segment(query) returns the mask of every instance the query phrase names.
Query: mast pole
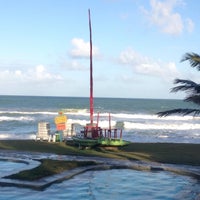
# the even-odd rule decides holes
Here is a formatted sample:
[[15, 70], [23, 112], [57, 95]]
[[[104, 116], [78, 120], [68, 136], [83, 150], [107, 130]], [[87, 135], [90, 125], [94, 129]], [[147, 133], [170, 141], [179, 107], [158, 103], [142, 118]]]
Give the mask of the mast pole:
[[93, 71], [92, 56], [92, 34], [91, 25], [90, 12], [90, 8], [88, 11], [89, 19], [89, 23], [90, 39], [90, 122], [92, 126], [93, 124], [93, 114], [94, 110], [93, 95]]

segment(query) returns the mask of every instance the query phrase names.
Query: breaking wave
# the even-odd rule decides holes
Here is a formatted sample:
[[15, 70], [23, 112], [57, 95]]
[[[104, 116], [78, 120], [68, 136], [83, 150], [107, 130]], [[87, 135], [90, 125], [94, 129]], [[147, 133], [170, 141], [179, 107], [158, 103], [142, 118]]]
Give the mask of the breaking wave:
[[26, 116], [27, 117], [23, 116], [15, 117], [4, 116], [0, 116], [0, 122], [7, 121], [32, 121], [36, 120], [32, 117]]
[[[133, 134], [134, 136], [133, 140], [135, 140], [136, 132], [138, 137], [144, 137], [140, 140], [144, 141], [145, 136], [147, 142], [153, 137], [160, 138], [162, 140], [171, 137], [173, 132], [173, 139], [177, 141], [181, 141], [180, 136], [182, 133], [182, 138], [190, 138], [192, 142], [200, 142], [200, 117], [186, 116], [182, 117], [177, 115], [159, 118], [156, 114], [130, 113], [116, 113], [112, 112], [114, 113], [110, 113], [111, 119], [111, 126], [121, 128], [125, 131], [125, 135], [129, 137], [130, 136], [126, 134]], [[58, 115], [58, 112], [53, 110], [47, 111], [38, 110], [26, 111], [11, 110], [9, 111], [0, 111], [0, 139], [8, 139], [12, 138], [19, 139], [34, 139], [37, 131], [38, 122], [43, 121], [49, 122], [51, 127], [51, 132], [55, 131], [54, 117]], [[90, 112], [86, 109], [61, 109], [67, 117], [69, 124], [74, 123], [79, 125], [84, 126], [90, 122]], [[109, 112], [103, 112], [99, 114], [99, 126], [103, 128], [109, 128]], [[94, 123], [97, 119], [98, 114], [94, 113]], [[151, 139], [155, 142], [155, 138]], [[176, 137], [177, 135], [177, 139], [174, 139]]]

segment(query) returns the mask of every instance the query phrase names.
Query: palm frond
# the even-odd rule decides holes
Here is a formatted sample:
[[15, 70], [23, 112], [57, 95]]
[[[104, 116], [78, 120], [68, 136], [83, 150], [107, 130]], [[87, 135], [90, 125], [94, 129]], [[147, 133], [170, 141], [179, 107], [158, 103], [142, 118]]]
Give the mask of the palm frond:
[[190, 63], [191, 67], [197, 68], [198, 71], [200, 71], [200, 55], [199, 55], [195, 53], [186, 53], [181, 60], [181, 62], [186, 61], [188, 60]]
[[178, 108], [180, 109], [166, 110], [168, 111], [159, 112], [156, 114], [160, 117], [164, 117], [175, 114], [179, 114], [184, 115], [182, 116], [188, 115], [193, 113], [193, 116], [200, 115], [200, 110], [198, 109], [184, 109]]
[[174, 87], [171, 89], [171, 92], [185, 91], [189, 91], [193, 93], [193, 92], [198, 93], [200, 93], [200, 84], [198, 84], [190, 80], [179, 79], [175, 79], [174, 82], [174, 84], [181, 84], [181, 85]]
[[183, 100], [185, 101], [188, 102], [196, 103], [194, 104], [200, 105], [200, 95], [192, 95], [187, 97]]
[[174, 82], [174, 84], [183, 83], [183, 84], [192, 85], [196, 85], [196, 83], [190, 80], [180, 79], [175, 79]]

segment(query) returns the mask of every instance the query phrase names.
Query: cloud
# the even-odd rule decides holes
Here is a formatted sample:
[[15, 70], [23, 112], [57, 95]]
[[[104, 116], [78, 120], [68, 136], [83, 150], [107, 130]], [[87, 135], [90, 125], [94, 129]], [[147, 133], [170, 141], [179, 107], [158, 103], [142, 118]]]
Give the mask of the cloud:
[[58, 61], [59, 63], [59, 68], [60, 66], [63, 70], [74, 71], [84, 71], [89, 70], [89, 60], [85, 61], [82, 60], [83, 61], [79, 62], [80, 60], [77, 59], [79, 58], [75, 58], [71, 59], [65, 57], [67, 56], [60, 56]]
[[[72, 49], [69, 52], [69, 56], [71, 57], [66, 58], [66, 56], [60, 56], [59, 59], [60, 67], [61, 67], [66, 70], [75, 71], [85, 71], [89, 70], [89, 60], [88, 60], [90, 56], [90, 44], [89, 42], [85, 42], [83, 39], [79, 38], [73, 38], [71, 41], [72, 45]], [[97, 47], [93, 45], [92, 49], [93, 57], [100, 58], [101, 58], [101, 56]], [[85, 58], [85, 60], [81, 60], [81, 62], [80, 63], [80, 59], [82, 59]]]
[[168, 0], [164, 1], [154, 0], [150, 0], [150, 2], [151, 10], [142, 9], [147, 18], [150, 23], [151, 24], [156, 26], [163, 32], [168, 34], [177, 35], [181, 34], [183, 31], [185, 27], [186, 29], [186, 30], [191, 32], [193, 29], [194, 25], [191, 19], [183, 19], [181, 15], [177, 12], [175, 12], [175, 8], [180, 5], [183, 5], [183, 1], [179, 0]]
[[173, 79], [180, 75], [180, 74], [177, 69], [175, 63], [171, 62], [167, 63], [165, 63], [158, 61], [153, 60], [148, 57], [142, 55], [133, 50], [134, 49], [129, 48], [121, 53], [119, 57], [119, 63], [122, 64], [129, 66], [134, 72], [135, 73], [143, 75], [153, 76], [155, 77], [159, 77], [168, 81], [169, 79], [170, 81]]
[[88, 67], [87, 67], [81, 63], [76, 60], [71, 60], [73, 61], [65, 61], [62, 65], [62, 66], [67, 67], [68, 70], [77, 71], [86, 71], [90, 68]]
[[193, 32], [194, 28], [194, 24], [192, 20], [189, 18], [188, 17], [185, 21], [186, 26], [185, 24], [186, 28], [186, 29], [189, 33]]
[[38, 65], [33, 68], [29, 68], [29, 69], [25, 71], [19, 70], [21, 69], [13, 70], [4, 70], [0, 71], [0, 76], [1, 80], [15, 82], [45, 82], [58, 80], [62, 80], [62, 78], [60, 75], [48, 72], [46, 68], [42, 65]]
[[[81, 58], [89, 58], [90, 52], [90, 44], [89, 42], [85, 42], [83, 39], [77, 38], [73, 38], [71, 42], [73, 46], [73, 48], [70, 52], [70, 54], [72, 57]], [[99, 55], [99, 51], [98, 48], [93, 45], [93, 56], [97, 56]]]
[[52, 73], [48, 72], [46, 68], [42, 65], [38, 65], [34, 68], [32, 76], [30, 73], [26, 74], [30, 77], [34, 79], [32, 80], [43, 81], [47, 81], [58, 80], [62, 80], [62, 77], [59, 75]]

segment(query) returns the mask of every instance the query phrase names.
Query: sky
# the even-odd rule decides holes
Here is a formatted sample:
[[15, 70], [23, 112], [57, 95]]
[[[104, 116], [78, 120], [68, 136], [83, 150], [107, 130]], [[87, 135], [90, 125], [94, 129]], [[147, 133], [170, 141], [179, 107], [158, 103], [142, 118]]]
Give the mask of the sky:
[[200, 3], [195, 0], [77, 0], [71, 1], [65, 0], [0, 0], [0, 95], [23, 95], [46, 96], [62, 96], [89, 97], [89, 40], [88, 9], [90, 9], [92, 27], [94, 97], [133, 98], [177, 99], [185, 97], [185, 93], [170, 93], [170, 89], [175, 86], [173, 82], [175, 78], [188, 79], [198, 82], [199, 72], [190, 66], [189, 62], [180, 62], [185, 53], [192, 52], [199, 53], [200, 41]]

